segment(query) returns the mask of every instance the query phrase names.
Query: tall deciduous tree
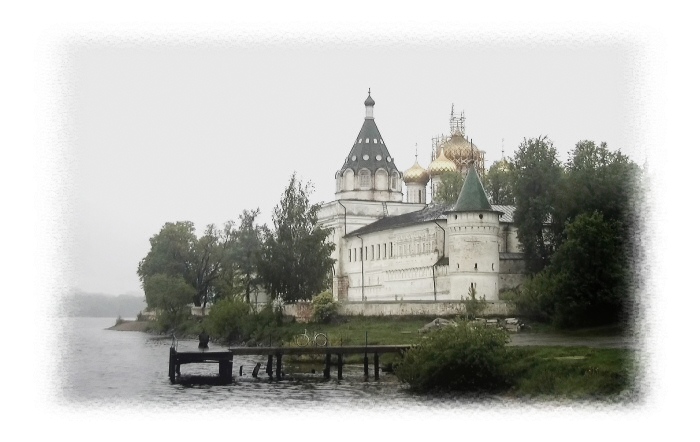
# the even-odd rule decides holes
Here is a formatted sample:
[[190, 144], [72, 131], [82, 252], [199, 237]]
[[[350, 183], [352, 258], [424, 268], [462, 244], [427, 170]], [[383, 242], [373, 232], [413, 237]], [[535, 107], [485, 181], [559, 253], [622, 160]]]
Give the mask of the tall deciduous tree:
[[434, 201], [441, 204], [455, 204], [463, 186], [465, 177], [459, 172], [446, 172], [441, 175], [441, 178], [440, 184], [433, 198]]
[[332, 267], [334, 260], [330, 257], [335, 245], [327, 240], [330, 230], [319, 226], [317, 216], [321, 204], [310, 204], [309, 196], [313, 190], [310, 183], [302, 184], [293, 173], [288, 185], [283, 194], [279, 204], [274, 208], [273, 219], [274, 229], [266, 233], [258, 268], [262, 283], [268, 294], [289, 303], [301, 300], [309, 300], [329, 286]]
[[256, 292], [260, 282], [260, 278], [258, 269], [264, 233], [268, 227], [256, 224], [256, 219], [260, 213], [259, 208], [251, 211], [245, 209], [239, 217], [240, 225], [237, 229], [233, 222], [229, 222], [224, 229], [226, 236], [231, 238], [232, 246], [227, 249], [221, 278], [217, 281], [217, 289], [219, 297], [240, 296], [245, 298], [246, 302], [250, 303], [252, 293]]
[[557, 231], [561, 229], [555, 210], [563, 169], [556, 155], [556, 150], [551, 141], [546, 136], [535, 138], [525, 139], [520, 145], [513, 160], [514, 176], [514, 192], [516, 207], [514, 215], [514, 223], [518, 230], [518, 238], [521, 244], [527, 270], [531, 274], [539, 272], [548, 264], [555, 245], [554, 241]]
[[139, 262], [137, 273], [144, 289], [149, 307], [161, 307], [154, 304], [152, 300], [157, 298], [149, 297], [147, 282], [148, 278], [158, 274], [181, 278], [194, 289], [196, 258], [195, 252], [197, 240], [193, 223], [188, 221], [173, 223], [168, 222], [161, 228], [160, 232], [150, 238], [151, 248], [147, 255]]
[[490, 200], [491, 204], [502, 205], [514, 205], [515, 203], [513, 184], [513, 170], [512, 163], [505, 159], [493, 163], [488, 170], [484, 179], [484, 188]]
[[524, 293], [529, 302], [534, 302], [530, 308], [534, 311], [553, 321], [556, 326], [564, 328], [619, 323], [623, 318], [630, 296], [630, 269], [625, 252], [622, 223], [615, 220], [606, 220], [599, 211], [591, 213], [583, 213], [566, 225], [564, 241], [553, 255], [551, 264], [547, 269], [525, 284]]
[[562, 205], [563, 216], [566, 220], [571, 221], [580, 214], [598, 211], [608, 220], [618, 220], [629, 226], [636, 192], [639, 184], [640, 169], [629, 158], [618, 151], [612, 152], [607, 148], [607, 144], [603, 142], [598, 146], [592, 141], [585, 140], [577, 143], [573, 151], [569, 152], [569, 159], [566, 164], [566, 191], [562, 198]]
[[[172, 277], [180, 277], [193, 288], [194, 292], [190, 301], [197, 306], [205, 306], [214, 296], [214, 281], [220, 276], [222, 264], [226, 249], [231, 246], [231, 241], [227, 238], [213, 225], [208, 225], [201, 238], [197, 238], [193, 223], [187, 221], [165, 224], [159, 233], [150, 238], [151, 249], [147, 255], [139, 264], [137, 271], [148, 300], [148, 279], [156, 275], [166, 275]], [[149, 304], [150, 307], [161, 307], [157, 305]]]
[[146, 296], [147, 304], [160, 310], [159, 320], [163, 330], [167, 330], [181, 323], [188, 314], [186, 307], [196, 292], [196, 290], [181, 275], [169, 275], [160, 273], [151, 275], [145, 280], [143, 286]]
[[222, 269], [222, 262], [225, 256], [226, 250], [231, 247], [233, 243], [232, 239], [226, 236], [212, 224], [210, 224], [195, 245], [195, 274], [194, 285], [196, 289], [196, 293], [194, 301], [195, 305], [205, 307], [207, 303], [213, 299], [215, 295], [214, 289], [216, 280], [220, 277]]

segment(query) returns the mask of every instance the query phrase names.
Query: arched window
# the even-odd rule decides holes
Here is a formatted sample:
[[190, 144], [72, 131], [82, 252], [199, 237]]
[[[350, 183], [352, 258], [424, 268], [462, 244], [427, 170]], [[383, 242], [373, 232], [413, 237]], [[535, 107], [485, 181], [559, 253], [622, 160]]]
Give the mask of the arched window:
[[360, 188], [365, 189], [369, 189], [371, 186], [371, 178], [369, 170], [365, 169], [361, 169], [359, 173], [360, 181]]
[[347, 169], [344, 174], [344, 190], [353, 190], [354, 188], [354, 173], [351, 169]]
[[378, 190], [388, 190], [388, 175], [386, 170], [382, 169], [378, 169], [375, 174], [375, 184], [374, 188]]
[[391, 189], [394, 190], [398, 190], [398, 174], [397, 172], [393, 172], [391, 178]]

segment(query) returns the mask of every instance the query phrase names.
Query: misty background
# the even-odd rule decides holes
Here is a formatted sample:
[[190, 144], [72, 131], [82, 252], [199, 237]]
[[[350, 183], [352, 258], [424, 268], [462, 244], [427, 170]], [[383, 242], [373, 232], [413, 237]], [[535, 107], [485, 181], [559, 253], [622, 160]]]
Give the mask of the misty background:
[[66, 45], [63, 66], [68, 117], [66, 218], [69, 286], [73, 292], [142, 295], [136, 265], [150, 250], [149, 240], [166, 222], [193, 221], [199, 233], [210, 223], [221, 226], [247, 209], [261, 208], [260, 223], [271, 224], [271, 214], [293, 172], [316, 186], [312, 201], [334, 200], [335, 176], [364, 120], [364, 103], [369, 87], [375, 100], [375, 120], [400, 171], [412, 166], [417, 148], [419, 164], [428, 168], [433, 137], [449, 131], [450, 110], [465, 114], [467, 135], [486, 153], [487, 167], [504, 156], [511, 157], [524, 137], [550, 136], [564, 162], [578, 140], [604, 141], [642, 166], [645, 158], [643, 139], [633, 128], [639, 109], [635, 107], [635, 69], [640, 50], [634, 42], [623, 38], [555, 39], [473, 38], [438, 34], [435, 38], [402, 41], [387, 39], [365, 41], [233, 38], [186, 41], [136, 41], [125, 38], [71, 42]]

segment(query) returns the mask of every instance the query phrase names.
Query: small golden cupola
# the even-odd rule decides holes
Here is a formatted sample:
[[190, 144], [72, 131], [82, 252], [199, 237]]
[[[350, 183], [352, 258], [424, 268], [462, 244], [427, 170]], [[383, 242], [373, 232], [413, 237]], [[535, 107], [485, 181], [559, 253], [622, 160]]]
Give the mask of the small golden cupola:
[[426, 194], [426, 185], [430, 179], [430, 176], [427, 170], [420, 166], [417, 160], [417, 146], [416, 149], [416, 159], [414, 165], [403, 174], [403, 178], [407, 188], [407, 203], [416, 203], [425, 204], [427, 199]]
[[458, 170], [454, 162], [453, 162], [446, 157], [444, 153], [444, 149], [440, 149], [440, 155], [428, 166], [428, 172], [432, 180], [431, 190], [433, 197], [437, 194], [442, 181], [442, 174], [449, 172], [457, 172]]
[[444, 153], [444, 149], [440, 149], [440, 155], [436, 159], [432, 161], [428, 168], [428, 172], [430, 177], [434, 178], [446, 172], [456, 172], [457, 168], [455, 164], [451, 160], [446, 157]]
[[404, 172], [403, 179], [406, 184], [415, 183], [425, 186], [430, 178], [427, 170], [420, 166], [416, 158], [415, 164], [411, 168]]
[[459, 116], [454, 113], [454, 105], [452, 105], [450, 120], [450, 136], [445, 140], [443, 137], [439, 142], [444, 151], [446, 157], [454, 163], [459, 171], [465, 176], [469, 167], [470, 161], [474, 161], [476, 171], [483, 180], [485, 170], [484, 167], [484, 156], [485, 152], [481, 151], [466, 135], [465, 128], [465, 117], [463, 112]]

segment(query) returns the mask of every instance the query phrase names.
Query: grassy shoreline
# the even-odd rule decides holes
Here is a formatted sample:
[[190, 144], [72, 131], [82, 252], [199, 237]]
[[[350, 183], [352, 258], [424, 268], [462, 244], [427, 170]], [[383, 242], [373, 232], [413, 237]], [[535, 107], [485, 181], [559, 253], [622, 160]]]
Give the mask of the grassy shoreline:
[[[615, 348], [594, 348], [582, 346], [534, 346], [507, 346], [506, 370], [511, 381], [509, 389], [493, 393], [508, 398], [559, 400], [567, 399], [602, 400], [616, 400], [630, 392], [636, 391], [634, 383], [636, 368], [634, 350]], [[315, 331], [328, 335], [329, 345], [398, 344], [419, 344], [424, 336], [418, 330], [434, 318], [416, 317], [352, 317], [341, 318], [333, 324], [321, 324], [288, 322], [276, 328], [276, 335], [281, 331], [292, 339], [285, 341], [284, 345], [294, 345], [292, 336], [306, 332], [312, 337]], [[605, 327], [558, 332], [546, 325], [535, 324], [529, 334], [555, 335], [583, 337], [623, 336], [625, 331], [620, 327]], [[150, 332], [153, 323], [148, 321], [123, 321], [109, 330]], [[394, 365], [401, 363], [401, 355], [388, 354], [381, 357], [381, 365], [385, 371], [390, 371]], [[287, 357], [287, 361], [295, 363], [322, 363], [322, 356]], [[350, 364], [362, 364], [363, 355], [349, 355], [344, 362]], [[196, 338], [196, 326], [186, 337]], [[268, 344], [260, 341], [259, 345]]]

